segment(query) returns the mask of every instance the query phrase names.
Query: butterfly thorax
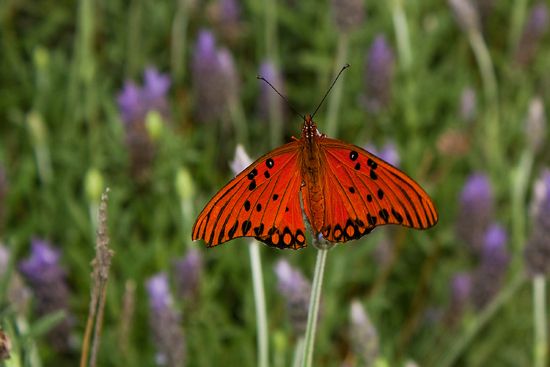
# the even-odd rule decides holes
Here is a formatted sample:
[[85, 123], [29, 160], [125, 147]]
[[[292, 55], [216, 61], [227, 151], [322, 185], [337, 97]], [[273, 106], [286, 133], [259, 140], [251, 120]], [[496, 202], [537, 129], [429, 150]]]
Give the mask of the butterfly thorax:
[[303, 181], [303, 185], [306, 188], [305, 193], [308, 199], [304, 201], [308, 206], [307, 210], [310, 222], [313, 228], [316, 232], [320, 232], [324, 224], [325, 208], [323, 186], [321, 182], [321, 171], [320, 150], [319, 140], [325, 136], [320, 134], [310, 114], [306, 115], [302, 132], [302, 140], [304, 144], [302, 149], [301, 170]]

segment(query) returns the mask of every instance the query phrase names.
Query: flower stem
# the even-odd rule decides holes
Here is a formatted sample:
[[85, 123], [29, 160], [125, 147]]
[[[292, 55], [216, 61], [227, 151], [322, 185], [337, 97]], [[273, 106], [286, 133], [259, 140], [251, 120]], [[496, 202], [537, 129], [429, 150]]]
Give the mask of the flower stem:
[[[326, 123], [326, 135], [334, 137], [337, 133], [337, 123], [338, 121], [337, 116], [341, 102], [343, 86], [343, 81], [335, 84], [328, 103], [328, 109]], [[340, 33], [338, 41], [338, 45], [337, 56], [332, 75], [337, 75], [338, 71], [346, 64], [346, 59], [348, 58], [349, 44], [349, 40], [348, 35], [344, 33]]]
[[251, 241], [249, 245], [249, 249], [251, 266], [253, 283], [253, 289], [256, 312], [257, 332], [258, 354], [258, 359], [257, 366], [262, 367], [268, 367], [268, 345], [267, 320], [265, 302], [265, 294], [264, 290], [261, 260], [259, 250], [259, 246], [257, 242]]
[[486, 159], [499, 169], [501, 168], [500, 139], [499, 113], [498, 98], [498, 90], [496, 78], [492, 61], [489, 51], [481, 33], [478, 29], [468, 31], [468, 38], [476, 59], [481, 75], [485, 100], [487, 108], [486, 138], [487, 144]]
[[320, 299], [325, 265], [327, 255], [329, 248], [318, 248], [317, 256], [311, 294], [304, 344], [304, 350], [302, 363], [302, 367], [308, 367], [312, 366], [315, 334], [317, 323]]
[[533, 281], [533, 296], [534, 318], [534, 330], [535, 334], [534, 353], [534, 362], [533, 366], [538, 367], [542, 367], [546, 366], [547, 356], [547, 345], [548, 341], [546, 328], [547, 328], [545, 296], [546, 281], [543, 275], [536, 275]]
[[296, 343], [293, 360], [292, 367], [299, 367], [303, 359], [304, 345], [304, 336], [300, 337]]
[[406, 16], [403, 7], [402, 0], [392, 0], [392, 16], [397, 42], [397, 46], [400, 60], [400, 64], [404, 71], [408, 73], [412, 65], [412, 51], [410, 39], [409, 29]]

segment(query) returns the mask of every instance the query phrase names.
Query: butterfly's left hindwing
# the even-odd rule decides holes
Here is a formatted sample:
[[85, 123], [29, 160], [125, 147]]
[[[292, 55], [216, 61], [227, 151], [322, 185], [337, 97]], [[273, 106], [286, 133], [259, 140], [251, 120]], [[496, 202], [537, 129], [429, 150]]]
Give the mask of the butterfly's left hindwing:
[[305, 230], [301, 215], [298, 198], [301, 182], [298, 158], [299, 154], [298, 142], [294, 141], [280, 147], [258, 159], [232, 180], [213, 197], [200, 214], [193, 228], [192, 240], [202, 239], [211, 247], [238, 237], [248, 236], [253, 237], [271, 246], [282, 248], [300, 248], [305, 246]]
[[325, 186], [325, 226], [320, 230], [324, 237], [332, 242], [345, 242], [351, 239], [357, 239], [368, 233], [376, 226], [387, 224], [397, 224], [418, 229], [423, 229], [433, 226], [439, 218], [433, 203], [425, 191], [413, 180], [400, 170], [359, 147], [333, 139], [326, 138], [321, 141], [321, 160], [324, 174]]

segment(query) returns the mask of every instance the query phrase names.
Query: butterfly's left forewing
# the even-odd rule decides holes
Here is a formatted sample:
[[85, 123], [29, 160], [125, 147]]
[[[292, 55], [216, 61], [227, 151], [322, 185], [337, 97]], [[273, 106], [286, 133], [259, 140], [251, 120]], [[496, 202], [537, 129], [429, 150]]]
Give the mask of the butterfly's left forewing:
[[232, 180], [213, 197], [200, 214], [193, 228], [192, 240], [202, 239], [211, 247], [238, 237], [248, 236], [253, 237], [271, 246], [282, 248], [300, 248], [305, 246], [305, 231], [300, 209], [298, 195], [301, 183], [299, 164], [299, 143], [295, 141], [280, 147], [258, 159]]
[[351, 239], [357, 239], [368, 233], [376, 226], [387, 224], [396, 224], [419, 229], [423, 229], [433, 226], [437, 221], [438, 217], [433, 203], [425, 191], [413, 180], [400, 170], [359, 147], [333, 139], [325, 138], [321, 144], [321, 159], [324, 170], [325, 200], [325, 227], [321, 232], [326, 239], [333, 242], [345, 242]]

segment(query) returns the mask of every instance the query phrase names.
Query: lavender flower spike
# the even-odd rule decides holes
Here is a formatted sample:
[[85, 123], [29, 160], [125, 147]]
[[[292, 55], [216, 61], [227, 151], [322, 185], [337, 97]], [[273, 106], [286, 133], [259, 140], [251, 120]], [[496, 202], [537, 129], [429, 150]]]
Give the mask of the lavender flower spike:
[[493, 217], [493, 197], [491, 185], [487, 176], [482, 173], [474, 173], [468, 179], [464, 186], [460, 196], [459, 211], [456, 226], [457, 238], [462, 241], [476, 253], [480, 254], [482, 250], [486, 231]]
[[189, 301], [195, 299], [198, 294], [203, 267], [202, 253], [196, 248], [190, 248], [183, 259], [176, 261], [175, 266], [174, 273], [176, 277], [175, 279], [178, 296], [183, 299]]
[[374, 366], [379, 356], [379, 349], [380, 351], [378, 334], [376, 329], [370, 320], [364, 308], [358, 300], [353, 300], [351, 306], [351, 339], [354, 352], [360, 359], [363, 362], [359, 365], [370, 366]]
[[472, 291], [472, 277], [470, 273], [461, 272], [454, 275], [451, 280], [450, 288], [451, 292], [450, 299], [450, 303], [446, 313], [446, 317], [447, 323], [451, 326], [455, 326], [461, 319], [469, 304]]
[[[284, 104], [284, 100], [275, 93], [267, 83], [261, 81], [260, 86], [260, 92], [258, 98], [258, 112], [260, 119], [268, 122], [272, 115], [276, 116], [283, 116]], [[271, 83], [281, 94], [285, 95], [284, 83], [280, 72], [272, 61], [266, 60], [260, 65], [259, 75]]]
[[472, 301], [475, 308], [481, 310], [493, 299], [500, 289], [506, 273], [509, 260], [509, 255], [506, 247], [508, 239], [506, 231], [501, 225], [494, 223], [487, 229], [480, 263], [474, 274], [472, 282]]
[[194, 50], [192, 66], [193, 72], [193, 85], [195, 90], [197, 102], [197, 111], [198, 119], [203, 122], [207, 122], [221, 117], [225, 111], [229, 102], [229, 96], [236, 91], [231, 88], [237, 88], [236, 75], [231, 56], [228, 51], [217, 51], [214, 36], [210, 31], [204, 30], [200, 30]]
[[515, 55], [515, 60], [518, 65], [525, 66], [531, 63], [535, 57], [541, 40], [548, 29], [549, 17], [549, 12], [547, 4], [545, 2], [539, 1], [532, 9], [524, 27], [522, 35], [518, 43]]
[[[29, 285], [35, 295], [37, 313], [42, 316], [62, 310], [68, 313], [69, 290], [66, 279], [66, 273], [61, 267], [59, 262], [60, 258], [60, 251], [52, 246], [49, 242], [38, 239], [33, 239], [31, 246], [31, 255], [19, 264], [19, 270]], [[65, 351], [69, 349], [69, 343], [71, 327], [70, 317], [66, 317], [50, 331], [48, 335], [48, 340], [57, 351]]]
[[368, 52], [365, 67], [365, 105], [368, 111], [372, 113], [377, 113], [382, 109], [386, 107], [390, 104], [391, 96], [391, 87], [393, 75], [394, 53], [388, 44], [384, 35], [379, 34], [375, 38]]
[[285, 260], [279, 260], [275, 266], [275, 271], [278, 281], [278, 290], [286, 300], [287, 304], [287, 309], [290, 319], [291, 324], [296, 334], [300, 336], [304, 334], [306, 327], [308, 314], [309, 300], [311, 292], [311, 285], [306, 279], [301, 272], [295, 269]]
[[156, 362], [160, 365], [164, 365], [172, 367], [185, 365], [185, 342], [183, 333], [180, 327], [180, 316], [175, 310], [172, 297], [170, 293], [168, 279], [166, 273], [160, 273], [147, 280], [146, 286], [149, 297], [150, 315], [150, 323], [157, 348]]
[[531, 276], [540, 275], [546, 275], [550, 274], [550, 241], [548, 240], [550, 237], [550, 169], [545, 169], [535, 184], [532, 207], [532, 230], [526, 245], [524, 255], [527, 271]]

